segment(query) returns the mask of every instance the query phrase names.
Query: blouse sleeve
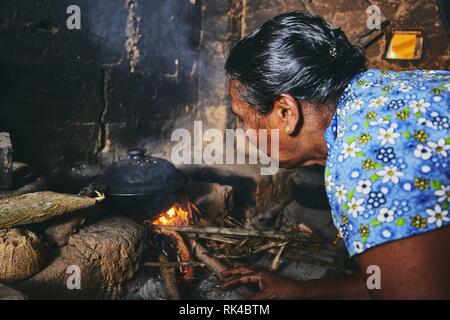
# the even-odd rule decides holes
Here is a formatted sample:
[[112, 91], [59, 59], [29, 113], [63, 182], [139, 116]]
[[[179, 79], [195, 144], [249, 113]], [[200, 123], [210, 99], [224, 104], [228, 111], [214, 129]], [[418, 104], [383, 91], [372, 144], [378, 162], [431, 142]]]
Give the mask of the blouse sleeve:
[[341, 123], [341, 135], [337, 142], [340, 150], [334, 167], [339, 169], [326, 171], [327, 180], [332, 181], [333, 189], [331, 205], [335, 222], [351, 256], [387, 242], [404, 238], [438, 229], [450, 224], [449, 208], [450, 196], [450, 159], [449, 96], [448, 91], [443, 90], [438, 94], [430, 94], [435, 84], [428, 86], [421, 95], [416, 88], [415, 94], [383, 95], [373, 97], [364, 102], [365, 107], [345, 119], [345, 123]]

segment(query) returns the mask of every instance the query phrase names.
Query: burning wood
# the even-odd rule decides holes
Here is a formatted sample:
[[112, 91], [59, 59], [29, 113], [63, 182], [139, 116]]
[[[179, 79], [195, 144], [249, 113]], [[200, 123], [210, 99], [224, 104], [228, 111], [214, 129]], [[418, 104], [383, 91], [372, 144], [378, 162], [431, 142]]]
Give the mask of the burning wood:
[[[264, 252], [274, 254], [271, 270], [276, 271], [281, 264], [282, 258], [290, 247], [293, 251], [300, 248], [305, 252], [316, 252], [322, 245], [319, 236], [306, 226], [288, 232], [259, 230], [246, 226], [232, 217], [225, 218], [225, 227], [217, 227], [208, 225], [197, 210], [193, 211], [191, 205], [189, 201], [182, 204], [175, 204], [168, 210], [160, 214], [151, 222], [152, 228], [156, 234], [167, 236], [175, 242], [179, 262], [163, 261], [144, 264], [149, 267], [160, 267], [161, 273], [165, 272], [169, 269], [180, 268], [183, 279], [193, 279], [195, 267], [205, 267], [214, 274], [221, 281], [225, 280], [221, 273], [228, 268], [227, 262], [231, 260], [237, 260], [244, 263], [248, 263], [249, 259]], [[240, 287], [235, 291], [244, 298], [250, 297], [254, 293], [247, 287]], [[166, 281], [165, 286], [171, 284]], [[167, 288], [171, 291], [174, 288]]]
[[[166, 211], [158, 215], [151, 223], [153, 226], [172, 225], [188, 225], [193, 222], [194, 219], [191, 207], [189, 201], [185, 201], [185, 205], [175, 204]], [[161, 234], [167, 236], [176, 243], [177, 256], [180, 263], [192, 261], [192, 255], [182, 236], [177, 231], [159, 228], [154, 228], [157, 234]], [[183, 280], [191, 280], [194, 276], [194, 269], [192, 265], [187, 265], [183, 266], [180, 266]]]
[[[176, 244], [177, 252], [180, 262], [188, 262], [192, 260], [191, 252], [181, 236], [178, 232], [170, 230], [159, 230], [158, 232], [165, 235], [170, 237]], [[189, 266], [182, 267], [182, 275], [183, 279], [188, 280], [193, 279], [194, 275], [194, 267], [187, 265]]]
[[160, 214], [151, 224], [158, 225], [189, 225], [193, 218], [191, 210], [186, 210], [180, 204], [175, 204], [168, 210]]

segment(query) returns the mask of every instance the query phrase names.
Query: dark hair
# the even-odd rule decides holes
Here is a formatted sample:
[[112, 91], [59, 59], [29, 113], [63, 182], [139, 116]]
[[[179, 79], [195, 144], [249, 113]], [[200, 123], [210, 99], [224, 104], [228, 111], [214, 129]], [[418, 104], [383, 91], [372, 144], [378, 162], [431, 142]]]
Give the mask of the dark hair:
[[299, 12], [292, 12], [280, 15], [266, 22], [244, 38], [232, 48], [227, 59], [225, 67], [227, 74], [233, 79], [238, 80], [240, 84], [239, 91], [240, 96], [260, 113], [265, 114], [269, 113], [273, 106], [273, 102], [283, 93], [289, 94], [300, 100], [323, 104], [332, 100], [336, 100], [354, 76], [365, 70], [366, 59], [363, 48], [351, 44], [343, 32], [321, 17]]

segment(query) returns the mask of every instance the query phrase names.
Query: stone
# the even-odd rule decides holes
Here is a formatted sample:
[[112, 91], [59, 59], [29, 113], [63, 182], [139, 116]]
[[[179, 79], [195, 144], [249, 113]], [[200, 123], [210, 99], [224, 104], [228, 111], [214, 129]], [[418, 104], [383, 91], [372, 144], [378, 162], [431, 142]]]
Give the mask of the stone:
[[0, 300], [27, 300], [28, 298], [26, 295], [14, 289], [0, 283]]
[[192, 297], [192, 299], [213, 300], [242, 300], [242, 297], [237, 294], [234, 290], [225, 291], [220, 289], [221, 284], [219, 280], [214, 275], [210, 274], [198, 284], [197, 297]]
[[12, 154], [13, 150], [9, 133], [4, 132], [0, 132], [0, 196], [8, 194], [12, 190], [13, 170], [13, 163]]
[[[338, 231], [335, 226], [332, 219], [330, 210], [305, 207], [296, 201], [293, 201], [288, 204], [283, 212], [282, 221], [283, 228], [291, 229], [293, 227], [303, 224], [310, 228], [315, 233], [320, 235], [327, 243], [332, 243], [337, 239]], [[337, 245], [333, 247], [335, 251], [347, 257], [348, 255], [343, 241], [339, 241]]]
[[163, 282], [160, 277], [154, 275], [144, 271], [145, 272], [139, 272], [137, 276], [130, 281], [127, 285], [127, 293], [124, 299], [127, 300], [163, 300], [167, 299], [166, 288], [165, 290]]
[[14, 228], [0, 230], [0, 281], [7, 283], [24, 279], [29, 277], [38, 272], [42, 269], [46, 255], [46, 250], [44, 246], [34, 233], [25, 229]]
[[63, 246], [67, 244], [71, 235], [75, 233], [80, 226], [84, 223], [86, 219], [86, 215], [83, 211], [72, 215], [63, 216], [52, 219], [51, 223], [44, 231], [44, 237], [46, 241], [49, 245]]
[[214, 225], [223, 226], [225, 217], [232, 214], [234, 202], [233, 201], [233, 187], [226, 185], [221, 185], [217, 183], [213, 183], [194, 181], [191, 185], [188, 191], [188, 194], [190, 198], [195, 204], [203, 215]]
[[[117, 299], [123, 297], [126, 292], [126, 282], [132, 278], [138, 269], [142, 254], [146, 246], [146, 229], [141, 225], [125, 217], [116, 216], [106, 218], [83, 228], [78, 233], [71, 236], [67, 245], [61, 248], [56, 258], [42, 271], [26, 281], [14, 284], [14, 288], [23, 291], [33, 298], [54, 299]], [[80, 272], [79, 284], [81, 289], [69, 289], [68, 283], [74, 279], [77, 267]]]
[[194, 180], [207, 182], [211, 182], [231, 186], [233, 190], [234, 210], [235, 215], [239, 216], [247, 214], [251, 216], [257, 214], [262, 213], [275, 206], [283, 203], [291, 197], [291, 189], [292, 185], [291, 178], [293, 171], [280, 168], [277, 174], [271, 175], [260, 175], [260, 168], [256, 165], [223, 165], [205, 166], [193, 165], [180, 167], [187, 174]]
[[[323, 278], [327, 274], [328, 268], [326, 267], [300, 261], [295, 261], [287, 259], [283, 259], [277, 274], [293, 280], [300, 281], [305, 281]], [[273, 260], [273, 256], [265, 256], [254, 265], [261, 270], [269, 270]]]

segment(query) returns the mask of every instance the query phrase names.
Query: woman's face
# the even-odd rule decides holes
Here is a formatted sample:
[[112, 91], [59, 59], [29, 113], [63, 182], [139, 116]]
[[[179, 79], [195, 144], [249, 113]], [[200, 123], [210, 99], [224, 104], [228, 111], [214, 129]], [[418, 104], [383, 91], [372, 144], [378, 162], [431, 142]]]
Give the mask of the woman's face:
[[[239, 89], [240, 83], [236, 80], [229, 80], [229, 86], [232, 112], [239, 118], [243, 125], [243, 130], [252, 129], [258, 131], [266, 128], [268, 140], [266, 153], [271, 156], [270, 152], [272, 145], [271, 136], [271, 130], [278, 129], [279, 135], [279, 141], [278, 160], [281, 167], [289, 168], [293, 168], [304, 165], [310, 165], [317, 162], [314, 153], [315, 146], [318, 140], [311, 137], [311, 135], [315, 131], [304, 123], [312, 117], [309, 113], [306, 118], [301, 112], [300, 107], [296, 99], [291, 96], [284, 95], [274, 103], [274, 107], [269, 114], [263, 115], [259, 113], [248, 103], [239, 97]], [[318, 121], [310, 121], [313, 126]]]

